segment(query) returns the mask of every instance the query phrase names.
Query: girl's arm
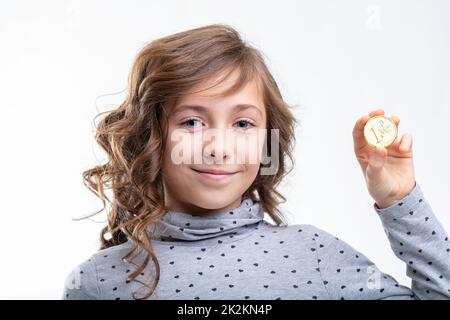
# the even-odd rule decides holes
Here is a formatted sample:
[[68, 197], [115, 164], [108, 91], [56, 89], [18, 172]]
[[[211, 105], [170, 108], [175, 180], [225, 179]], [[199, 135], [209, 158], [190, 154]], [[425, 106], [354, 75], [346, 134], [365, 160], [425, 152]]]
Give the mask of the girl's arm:
[[374, 208], [378, 213], [395, 255], [405, 262], [407, 267], [407, 274], [412, 280], [411, 289], [401, 285], [392, 277], [380, 271], [369, 259], [346, 243], [318, 228], [315, 239], [320, 270], [322, 279], [331, 299], [450, 299], [450, 246], [447, 233], [437, 219], [425, 198], [417, 182], [414, 189], [400, 201], [387, 208], [379, 209], [374, 202]]
[[407, 274], [412, 280], [412, 290], [419, 299], [450, 299], [450, 243], [448, 239], [448, 235], [434, 214], [432, 209], [422, 193], [420, 186], [416, 183], [413, 191], [401, 201], [387, 208], [379, 209], [375, 203], [374, 208], [378, 212], [391, 246], [396, 256], [406, 263]]

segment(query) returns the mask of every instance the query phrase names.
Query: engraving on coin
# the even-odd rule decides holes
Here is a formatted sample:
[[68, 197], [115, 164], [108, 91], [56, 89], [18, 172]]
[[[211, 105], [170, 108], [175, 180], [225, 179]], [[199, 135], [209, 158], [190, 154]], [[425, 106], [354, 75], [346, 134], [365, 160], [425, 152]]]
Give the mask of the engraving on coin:
[[375, 147], [387, 147], [395, 141], [397, 137], [397, 128], [393, 120], [387, 117], [383, 116], [374, 116], [369, 119], [364, 128], [364, 135], [367, 143]]

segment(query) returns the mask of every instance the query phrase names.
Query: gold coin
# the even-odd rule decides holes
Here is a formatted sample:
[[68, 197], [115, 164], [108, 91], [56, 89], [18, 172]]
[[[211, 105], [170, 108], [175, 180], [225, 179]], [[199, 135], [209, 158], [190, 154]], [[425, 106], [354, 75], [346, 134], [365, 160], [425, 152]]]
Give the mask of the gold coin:
[[397, 128], [393, 120], [385, 116], [374, 116], [369, 119], [364, 128], [364, 136], [367, 143], [375, 147], [387, 147], [395, 141], [397, 137]]

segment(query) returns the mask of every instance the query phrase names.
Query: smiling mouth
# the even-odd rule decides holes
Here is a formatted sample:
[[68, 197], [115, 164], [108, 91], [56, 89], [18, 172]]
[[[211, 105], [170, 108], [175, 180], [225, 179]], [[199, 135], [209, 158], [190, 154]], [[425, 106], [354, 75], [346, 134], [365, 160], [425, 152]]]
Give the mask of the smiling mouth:
[[238, 173], [238, 172], [217, 171], [213, 170], [204, 170], [191, 169], [194, 171], [198, 173], [201, 177], [214, 181], [220, 181], [229, 179], [229, 178]]

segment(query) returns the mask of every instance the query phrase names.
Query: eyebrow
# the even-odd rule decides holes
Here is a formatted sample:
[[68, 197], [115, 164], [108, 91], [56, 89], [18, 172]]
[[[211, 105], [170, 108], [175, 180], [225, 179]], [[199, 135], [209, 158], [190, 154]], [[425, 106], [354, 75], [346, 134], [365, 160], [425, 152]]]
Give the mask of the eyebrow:
[[[199, 105], [195, 105], [183, 104], [176, 107], [173, 114], [175, 115], [187, 109], [190, 109], [196, 111], [200, 113], [206, 113], [206, 112], [208, 108], [204, 106]], [[262, 116], [262, 113], [260, 109], [254, 105], [250, 104], [238, 104], [231, 107], [236, 110], [256, 109], [258, 113]]]

